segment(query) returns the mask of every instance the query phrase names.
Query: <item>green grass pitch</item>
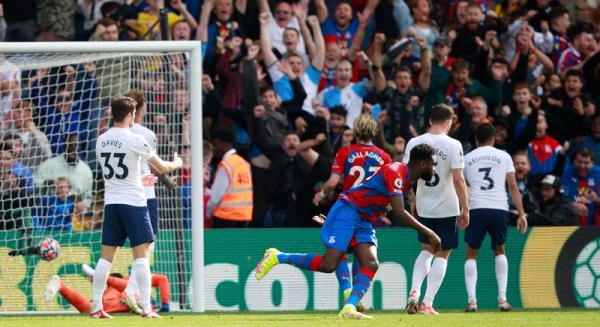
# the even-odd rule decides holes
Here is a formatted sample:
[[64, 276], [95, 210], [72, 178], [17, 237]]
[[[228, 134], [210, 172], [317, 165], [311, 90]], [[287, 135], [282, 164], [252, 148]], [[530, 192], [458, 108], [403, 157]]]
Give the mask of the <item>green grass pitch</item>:
[[83, 326], [87, 327], [96, 326], [174, 326], [178, 327], [191, 326], [208, 326], [212, 327], [229, 326], [258, 326], [262, 327], [275, 326], [279, 327], [296, 326], [308, 327], [327, 326], [398, 326], [402, 325], [411, 326], [467, 326], [471, 327], [500, 326], [600, 326], [600, 310], [563, 310], [517, 311], [506, 313], [502, 313], [494, 311], [485, 311], [468, 314], [456, 311], [445, 312], [438, 316], [408, 315], [403, 312], [371, 312], [375, 319], [366, 321], [348, 321], [336, 319], [336, 312], [302, 313], [247, 313], [169, 314], [163, 315], [163, 319], [157, 320], [143, 320], [139, 316], [129, 315], [115, 315], [113, 320], [93, 320], [83, 315], [70, 315], [8, 316], [0, 317], [0, 327], [17, 326], [41, 326], [45, 327], [58, 326], [62, 327], [73, 326]]

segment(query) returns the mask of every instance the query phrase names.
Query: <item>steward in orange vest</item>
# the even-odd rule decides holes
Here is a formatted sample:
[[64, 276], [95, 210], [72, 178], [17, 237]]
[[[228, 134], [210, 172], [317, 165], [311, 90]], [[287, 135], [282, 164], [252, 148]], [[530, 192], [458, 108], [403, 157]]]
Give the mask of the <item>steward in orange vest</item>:
[[211, 188], [211, 197], [208, 204], [208, 214], [213, 217], [213, 228], [236, 227], [246, 227], [252, 219], [253, 205], [253, 188], [250, 164], [245, 159], [238, 155], [232, 145], [234, 141], [234, 134], [229, 130], [215, 130], [213, 138], [213, 142], [215, 149], [215, 154], [222, 154], [222, 160], [218, 165], [216, 170], [215, 179]]

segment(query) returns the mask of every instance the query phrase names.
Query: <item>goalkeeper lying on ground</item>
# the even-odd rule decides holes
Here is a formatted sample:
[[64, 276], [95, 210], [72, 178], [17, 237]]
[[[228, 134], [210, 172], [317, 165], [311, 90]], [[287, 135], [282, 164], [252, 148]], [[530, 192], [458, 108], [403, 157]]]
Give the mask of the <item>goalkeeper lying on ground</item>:
[[[141, 313], [139, 306], [135, 303], [128, 302], [124, 292], [128, 279], [117, 273], [112, 273], [107, 280], [107, 287], [103, 295], [103, 303], [104, 309], [107, 313], [122, 312], [128, 312]], [[54, 275], [50, 280], [43, 294], [44, 300], [51, 301], [58, 292], [81, 313], [89, 312], [91, 305], [91, 300], [86, 299], [85, 297], [75, 290], [70, 288], [62, 283], [58, 275]], [[167, 276], [160, 274], [152, 274], [151, 279], [152, 287], [158, 287], [160, 293], [161, 303], [160, 312], [169, 312], [170, 288]], [[83, 272], [91, 281], [94, 271], [89, 265], [82, 265]]]

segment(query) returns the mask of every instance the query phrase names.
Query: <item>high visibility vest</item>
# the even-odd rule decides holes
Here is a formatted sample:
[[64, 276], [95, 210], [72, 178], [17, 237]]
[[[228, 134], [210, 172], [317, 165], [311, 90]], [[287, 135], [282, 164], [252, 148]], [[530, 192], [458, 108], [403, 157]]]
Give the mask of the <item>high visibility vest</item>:
[[233, 154], [220, 162], [218, 166], [226, 171], [229, 181], [229, 185], [221, 201], [217, 206], [214, 212], [214, 216], [221, 219], [235, 221], [251, 221], [253, 208], [253, 195], [251, 171], [250, 164], [237, 154]]

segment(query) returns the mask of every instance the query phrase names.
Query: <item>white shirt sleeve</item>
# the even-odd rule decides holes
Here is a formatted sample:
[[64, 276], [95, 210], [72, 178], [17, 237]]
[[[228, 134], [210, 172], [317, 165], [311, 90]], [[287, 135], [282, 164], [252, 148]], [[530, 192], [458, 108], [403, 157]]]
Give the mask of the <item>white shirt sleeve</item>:
[[453, 147], [451, 155], [452, 155], [451, 168], [452, 169], [463, 169], [464, 167], [464, 155], [461, 143], [457, 141], [453, 143]]
[[228, 176], [224, 168], [219, 168], [216, 173], [214, 181], [211, 188], [211, 195], [209, 201], [207, 205], [207, 216], [212, 217], [216, 207], [221, 201], [229, 185], [229, 181]]
[[139, 155], [146, 161], [157, 154], [154, 151], [151, 147], [142, 136], [137, 135], [136, 139], [132, 142], [134, 144], [131, 148], [132, 151]]
[[403, 163], [407, 165], [410, 159], [410, 151], [412, 150], [413, 146], [413, 139], [410, 139], [405, 148], [405, 152], [403, 158]]
[[510, 155], [506, 154], [507, 160], [505, 161], [507, 166], [506, 167], [506, 172], [509, 173], [514, 173], [515, 171], [514, 164]]

